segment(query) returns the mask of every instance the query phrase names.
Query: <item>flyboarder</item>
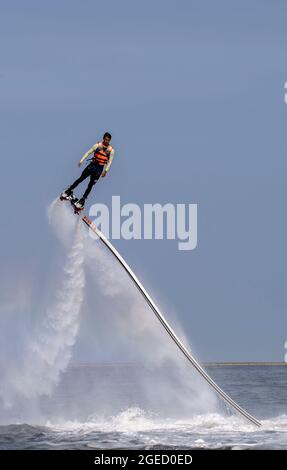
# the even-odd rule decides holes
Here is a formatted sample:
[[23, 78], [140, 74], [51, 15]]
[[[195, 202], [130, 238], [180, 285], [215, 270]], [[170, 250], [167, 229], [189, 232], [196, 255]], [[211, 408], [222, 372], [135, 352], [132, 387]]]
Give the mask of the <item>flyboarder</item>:
[[[112, 137], [110, 133], [106, 132], [103, 136], [102, 140], [98, 142], [94, 145], [86, 152], [78, 163], [79, 168], [83, 162], [93, 153], [93, 155], [89, 164], [84, 170], [79, 178], [60, 195], [60, 199], [75, 200], [74, 206], [79, 210], [84, 209], [85, 202], [94, 185], [99, 180], [100, 176], [105, 177], [111, 165], [114, 155], [114, 148], [110, 144], [111, 139]], [[83, 195], [79, 200], [76, 201], [73, 195], [73, 190], [83, 181], [90, 176], [90, 180], [86, 190]]]

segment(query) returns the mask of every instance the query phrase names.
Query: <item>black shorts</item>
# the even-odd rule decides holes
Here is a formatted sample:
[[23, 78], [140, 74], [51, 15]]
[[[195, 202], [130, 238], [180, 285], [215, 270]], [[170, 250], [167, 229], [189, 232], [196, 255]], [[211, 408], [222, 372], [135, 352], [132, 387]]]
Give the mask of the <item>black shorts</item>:
[[82, 174], [82, 176], [88, 177], [89, 176], [94, 180], [98, 180], [100, 177], [103, 171], [104, 167], [104, 165], [99, 165], [99, 164], [95, 162], [91, 162], [85, 169]]

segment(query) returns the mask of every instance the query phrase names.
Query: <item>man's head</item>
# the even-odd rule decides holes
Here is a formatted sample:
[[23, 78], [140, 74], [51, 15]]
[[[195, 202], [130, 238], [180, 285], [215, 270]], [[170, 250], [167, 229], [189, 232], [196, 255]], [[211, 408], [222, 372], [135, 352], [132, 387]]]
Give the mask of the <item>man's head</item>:
[[103, 142], [104, 146], [106, 146], [107, 147], [110, 143], [112, 137], [110, 133], [106, 132], [103, 136]]

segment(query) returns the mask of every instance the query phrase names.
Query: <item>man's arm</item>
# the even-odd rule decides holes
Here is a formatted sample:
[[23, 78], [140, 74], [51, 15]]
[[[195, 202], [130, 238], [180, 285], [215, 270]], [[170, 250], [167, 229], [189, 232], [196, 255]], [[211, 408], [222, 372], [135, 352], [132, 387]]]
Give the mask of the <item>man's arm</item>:
[[86, 152], [78, 163], [78, 166], [82, 166], [81, 165], [88, 157], [90, 155], [97, 149], [98, 145], [98, 143], [95, 144]]
[[108, 163], [106, 165], [102, 174], [102, 176], [105, 176], [109, 169], [112, 163], [114, 156], [115, 152], [114, 149], [112, 149]]

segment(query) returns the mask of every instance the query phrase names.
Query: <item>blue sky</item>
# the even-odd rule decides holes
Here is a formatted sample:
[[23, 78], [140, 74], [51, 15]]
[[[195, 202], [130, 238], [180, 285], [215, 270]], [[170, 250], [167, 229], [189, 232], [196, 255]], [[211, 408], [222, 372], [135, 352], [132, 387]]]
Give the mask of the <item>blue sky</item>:
[[2, 212], [0, 238], [2, 300], [16, 291], [23, 276], [30, 277], [40, 289], [56, 244], [47, 226], [46, 209], [50, 201], [78, 175], [76, 163], [85, 151], [107, 130], [112, 133], [116, 156], [109, 175], [98, 184], [90, 201], [111, 204], [111, 195], [120, 195], [123, 203], [198, 203], [198, 248], [189, 252], [178, 251], [176, 241], [116, 241], [117, 248], [152, 289], [176, 315], [202, 360], [283, 360], [287, 333], [286, 310], [286, 219], [285, 215], [286, 161], [286, 106], [284, 102], [284, 84], [287, 79], [286, 60], [286, 2], [282, 1], [154, 1], [137, 2], [127, 1], [2, 1], [0, 20], [1, 61], [0, 65]]

